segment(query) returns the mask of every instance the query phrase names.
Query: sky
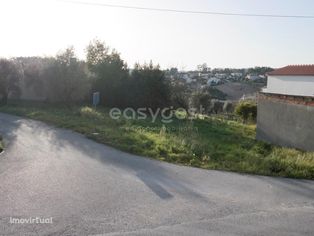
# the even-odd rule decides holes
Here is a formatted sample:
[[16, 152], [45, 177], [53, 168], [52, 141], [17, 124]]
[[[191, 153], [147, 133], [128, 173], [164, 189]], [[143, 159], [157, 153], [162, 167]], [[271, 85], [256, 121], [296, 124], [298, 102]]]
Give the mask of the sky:
[[[33, 56], [53, 56], [69, 46], [74, 46], [78, 57], [84, 59], [86, 47], [91, 40], [95, 38], [105, 41], [107, 45], [117, 50], [131, 68], [135, 62], [142, 63], [152, 61], [160, 64], [162, 68], [176, 67], [182, 70], [196, 69], [198, 64], [206, 63], [211, 68], [223, 67], [244, 68], [255, 66], [264, 66], [279, 67], [291, 64], [314, 64], [314, 19], [241, 17], [145, 11], [139, 10], [114, 8], [76, 4], [58, 0], [0, 0], [0, 57]], [[79, 1], [157, 8], [166, 8], [195, 11], [211, 11], [262, 14], [314, 15], [314, 0], [306, 0], [191, 0], [81, 0]]]

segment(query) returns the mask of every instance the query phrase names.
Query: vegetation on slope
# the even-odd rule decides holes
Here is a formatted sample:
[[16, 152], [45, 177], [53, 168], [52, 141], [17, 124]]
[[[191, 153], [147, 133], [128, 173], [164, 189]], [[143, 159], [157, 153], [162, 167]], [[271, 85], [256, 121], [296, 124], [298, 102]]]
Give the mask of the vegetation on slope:
[[129, 120], [121, 118], [116, 120], [110, 118], [108, 109], [102, 108], [95, 110], [89, 107], [69, 107], [40, 105], [15, 104], [0, 107], [0, 111], [36, 119], [65, 128], [71, 129], [83, 134], [92, 139], [128, 152], [169, 162], [208, 169], [215, 169], [266, 175], [314, 179], [314, 153], [304, 152], [293, 149], [277, 147], [255, 140], [255, 126], [242, 124], [238, 122], [206, 117], [194, 120], [182, 120], [174, 119], [170, 124], [165, 124], [158, 120], [153, 124], [150, 118], [143, 120]]

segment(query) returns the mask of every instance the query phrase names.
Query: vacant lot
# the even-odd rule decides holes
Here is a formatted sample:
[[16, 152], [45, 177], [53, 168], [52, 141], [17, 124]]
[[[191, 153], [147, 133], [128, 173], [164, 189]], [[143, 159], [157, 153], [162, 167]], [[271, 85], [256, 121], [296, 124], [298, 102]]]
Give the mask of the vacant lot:
[[110, 118], [108, 109], [102, 108], [95, 110], [88, 107], [79, 107], [49, 106], [42, 104], [13, 104], [0, 107], [0, 111], [23, 116], [43, 121], [57, 126], [74, 130], [83, 134], [92, 139], [125, 151], [169, 162], [209, 169], [215, 169], [267, 175], [314, 179], [314, 153], [304, 152], [292, 149], [277, 147], [255, 140], [255, 125], [244, 125], [235, 121], [222, 120], [217, 118], [206, 117], [202, 119], [190, 120], [180, 120], [174, 119], [170, 124], [163, 124], [159, 119], [153, 124], [150, 119], [142, 120], [132, 120], [122, 119], [114, 120]]

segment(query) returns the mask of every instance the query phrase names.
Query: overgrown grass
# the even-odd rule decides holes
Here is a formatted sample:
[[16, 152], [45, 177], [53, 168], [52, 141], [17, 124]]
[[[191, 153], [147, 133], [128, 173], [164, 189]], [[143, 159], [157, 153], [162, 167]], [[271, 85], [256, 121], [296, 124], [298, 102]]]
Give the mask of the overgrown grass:
[[152, 124], [151, 119], [141, 120], [132, 120], [122, 119], [114, 120], [110, 118], [108, 109], [102, 108], [95, 110], [89, 107], [76, 107], [68, 108], [61, 106], [48, 106], [44, 104], [13, 104], [6, 106], [0, 107], [0, 111], [23, 116], [53, 124], [57, 126], [74, 130], [83, 134], [92, 139], [128, 152], [145, 156], [169, 162], [208, 169], [215, 169], [257, 174], [289, 177], [314, 179], [314, 153], [300, 151], [293, 149], [277, 147], [255, 140], [255, 126], [241, 124], [239, 122], [207, 117], [195, 120], [180, 120], [174, 119], [170, 124], [164, 124], [159, 120]]

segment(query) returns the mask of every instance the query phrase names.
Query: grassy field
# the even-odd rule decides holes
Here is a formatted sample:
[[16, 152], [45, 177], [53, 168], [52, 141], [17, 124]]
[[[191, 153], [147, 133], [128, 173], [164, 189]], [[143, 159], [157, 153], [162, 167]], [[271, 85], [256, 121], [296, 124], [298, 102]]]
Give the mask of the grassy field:
[[169, 162], [208, 169], [215, 169], [257, 174], [289, 177], [314, 179], [314, 153], [304, 152], [292, 149], [277, 147], [255, 140], [255, 125], [244, 125], [238, 122], [206, 117], [194, 120], [174, 120], [169, 124], [163, 124], [159, 119], [153, 124], [150, 119], [142, 120], [130, 120], [124, 119], [114, 120], [110, 118], [108, 109], [102, 108], [95, 110], [88, 107], [76, 107], [68, 108], [60, 106], [49, 106], [42, 104], [12, 104], [0, 107], [0, 112], [5, 112], [43, 121], [61, 127], [71, 129], [83, 134], [92, 139], [128, 152]]

